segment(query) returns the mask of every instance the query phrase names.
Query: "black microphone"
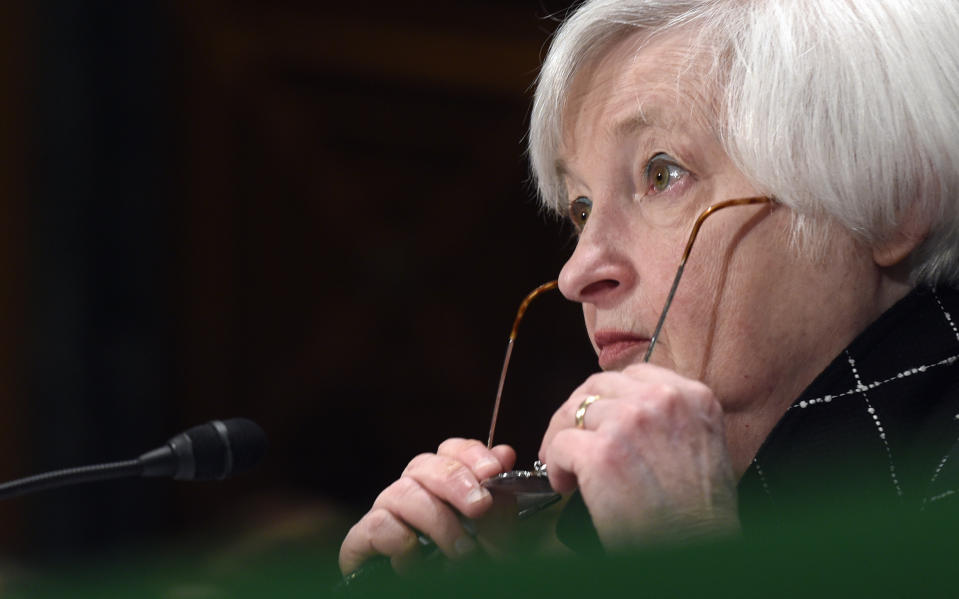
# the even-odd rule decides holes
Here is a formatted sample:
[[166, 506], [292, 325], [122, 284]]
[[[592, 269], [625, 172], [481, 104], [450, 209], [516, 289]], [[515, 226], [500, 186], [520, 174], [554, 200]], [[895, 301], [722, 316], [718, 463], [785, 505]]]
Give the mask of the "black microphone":
[[260, 426], [248, 419], [234, 418], [222, 421], [216, 420], [192, 428], [171, 438], [165, 445], [145, 453], [138, 458], [131, 460], [63, 469], [23, 478], [0, 484], [0, 500], [39, 491], [73, 484], [138, 476], [157, 477], [172, 477], [179, 480], [220, 480], [251, 468], [266, 454], [267, 444], [266, 435]]

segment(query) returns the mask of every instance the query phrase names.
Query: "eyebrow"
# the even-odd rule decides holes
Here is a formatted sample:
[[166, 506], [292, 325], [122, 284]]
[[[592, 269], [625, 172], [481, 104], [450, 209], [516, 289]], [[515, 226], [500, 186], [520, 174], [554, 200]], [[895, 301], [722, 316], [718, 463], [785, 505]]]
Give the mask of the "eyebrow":
[[[680, 119], [674, 117], [670, 118], [665, 116], [666, 112], [656, 106], [645, 110], [641, 104], [639, 109], [615, 124], [611, 129], [615, 137], [624, 137], [642, 130], [657, 126], [667, 129], [675, 128], [676, 124]], [[557, 158], [555, 162], [555, 172], [561, 178], [572, 173], [563, 158]]]
[[640, 130], [657, 126], [667, 129], [674, 129], [680, 120], [675, 115], [667, 116], [670, 112], [662, 110], [658, 105], [645, 110], [641, 104], [639, 109], [627, 117], [621, 120], [613, 126], [612, 130], [616, 136], [622, 136], [640, 131]]

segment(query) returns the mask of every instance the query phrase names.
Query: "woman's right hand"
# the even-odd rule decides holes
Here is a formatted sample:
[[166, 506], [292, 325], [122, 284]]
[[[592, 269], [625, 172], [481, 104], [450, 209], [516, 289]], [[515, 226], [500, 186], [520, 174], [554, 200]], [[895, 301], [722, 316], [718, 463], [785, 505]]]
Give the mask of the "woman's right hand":
[[349, 531], [340, 548], [339, 565], [344, 576], [354, 571], [364, 562], [377, 554], [389, 557], [394, 570], [404, 571], [419, 557], [416, 530], [432, 539], [447, 557], [455, 559], [467, 556], [477, 548], [476, 541], [464, 530], [456, 512], [472, 519], [480, 517], [492, 507], [493, 500], [489, 492], [480, 485], [481, 481], [512, 468], [516, 458], [515, 450], [503, 444], [489, 449], [480, 441], [453, 438], [443, 442], [435, 453], [420, 454], [411, 460], [398, 480], [385, 489], [376, 499], [370, 511]]

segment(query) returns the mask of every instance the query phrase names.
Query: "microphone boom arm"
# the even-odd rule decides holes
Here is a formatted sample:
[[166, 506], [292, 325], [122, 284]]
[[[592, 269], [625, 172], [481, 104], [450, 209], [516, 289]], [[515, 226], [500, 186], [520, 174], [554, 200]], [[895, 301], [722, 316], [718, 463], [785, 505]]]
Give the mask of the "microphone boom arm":
[[130, 460], [68, 468], [39, 474], [0, 484], [0, 500], [30, 493], [81, 483], [135, 477], [172, 477], [178, 480], [220, 480], [247, 470], [255, 465], [267, 451], [266, 433], [255, 423], [245, 418], [233, 418], [224, 421], [216, 420], [192, 428], [171, 438], [166, 444]]
[[74, 484], [140, 476], [144, 467], [143, 463], [138, 459], [62, 469], [30, 476], [0, 484], [0, 500], [15, 497], [21, 495]]

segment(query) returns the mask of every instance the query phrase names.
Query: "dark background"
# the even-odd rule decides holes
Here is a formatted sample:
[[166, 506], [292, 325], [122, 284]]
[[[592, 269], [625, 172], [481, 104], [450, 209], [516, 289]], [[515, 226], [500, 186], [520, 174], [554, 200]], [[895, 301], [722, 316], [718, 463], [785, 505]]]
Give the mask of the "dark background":
[[[0, 480], [87, 462], [126, 459], [154, 447], [182, 429], [215, 418], [245, 416], [259, 421], [271, 438], [270, 456], [254, 473], [221, 483], [181, 483], [153, 480], [106, 483], [9, 500], [0, 505], [0, 554], [8, 559], [42, 560], [125, 551], [201, 532], [264, 528], [304, 510], [330, 520], [330, 543], [416, 455], [452, 435], [485, 439], [506, 338], [518, 303], [529, 290], [556, 275], [572, 247], [570, 230], [540, 211], [530, 184], [524, 146], [533, 82], [548, 39], [570, 1], [536, 0], [327, 3], [299, 1], [118, 2], [49, 0], [2, 4], [0, 11], [0, 442]], [[554, 293], [535, 304], [521, 330], [496, 438], [517, 446], [522, 467], [530, 466], [550, 413], [595, 366], [577, 308]]]

